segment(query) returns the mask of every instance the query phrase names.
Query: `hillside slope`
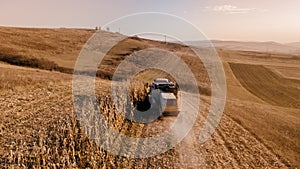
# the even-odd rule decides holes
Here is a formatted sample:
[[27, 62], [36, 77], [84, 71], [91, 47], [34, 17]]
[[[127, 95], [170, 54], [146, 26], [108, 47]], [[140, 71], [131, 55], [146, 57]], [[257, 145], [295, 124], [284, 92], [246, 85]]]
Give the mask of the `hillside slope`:
[[62, 67], [69, 68], [73, 68], [76, 60], [82, 47], [86, 42], [93, 34], [96, 30], [78, 29], [66, 29], [62, 28], [60, 29], [24, 28], [16, 28], [0, 27], [0, 56], [18, 56], [22, 57], [26, 59], [33, 58], [40, 59], [44, 59], [55, 63]]
[[233, 41], [225, 41], [213, 40], [210, 42], [206, 41], [193, 41], [187, 42], [188, 44], [203, 47], [211, 46], [210, 45], [210, 43], [212, 43], [216, 49], [217, 48], [225, 50], [235, 50], [250, 51], [261, 52], [270, 53], [268, 52], [275, 53], [280, 53], [287, 54], [300, 55], [300, 48], [299, 43], [291, 43], [283, 44], [275, 42], [253, 42]]

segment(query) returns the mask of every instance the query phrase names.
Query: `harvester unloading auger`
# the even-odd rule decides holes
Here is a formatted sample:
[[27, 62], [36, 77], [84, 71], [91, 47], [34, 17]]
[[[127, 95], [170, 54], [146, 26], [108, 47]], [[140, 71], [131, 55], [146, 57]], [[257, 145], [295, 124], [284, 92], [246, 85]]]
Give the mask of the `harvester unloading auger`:
[[152, 82], [149, 98], [150, 102], [155, 106], [160, 114], [160, 116], [167, 115], [178, 115], [179, 111], [178, 108], [177, 97], [177, 93], [178, 89], [176, 85], [172, 82], [165, 78], [157, 78]]

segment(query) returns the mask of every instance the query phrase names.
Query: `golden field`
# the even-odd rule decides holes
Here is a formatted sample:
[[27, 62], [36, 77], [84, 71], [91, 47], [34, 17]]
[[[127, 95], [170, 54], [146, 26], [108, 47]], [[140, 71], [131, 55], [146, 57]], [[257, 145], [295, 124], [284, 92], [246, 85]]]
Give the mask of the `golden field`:
[[[50, 29], [16, 28], [0, 27], [0, 106], [1, 111], [0, 116], [0, 167], [5, 168], [38, 168], [42, 167], [61, 168], [231, 168], [299, 168], [300, 148], [300, 67], [300, 56], [287, 54], [244, 51], [218, 50], [226, 74], [227, 90], [227, 99], [224, 113], [220, 123], [210, 139], [201, 145], [198, 139], [210, 105], [211, 85], [204, 65], [195, 57], [193, 52], [186, 46], [172, 43], [165, 44], [157, 41], [129, 37], [110, 50], [99, 67], [95, 84], [98, 108], [114, 128], [124, 134], [136, 137], [146, 137], [162, 132], [172, 125], [176, 117], [168, 117], [146, 124], [133, 123], [125, 119], [117, 111], [109, 98], [109, 93], [112, 75], [117, 66], [129, 55], [137, 51], [149, 48], [157, 48], [166, 50], [178, 55], [190, 67], [196, 78], [201, 94], [201, 108], [194, 127], [183, 141], [167, 152], [153, 157], [139, 159], [116, 156], [99, 147], [91, 140], [86, 135], [83, 128], [79, 124], [75, 115], [72, 94], [72, 75], [75, 63], [82, 47], [95, 31], [84, 29]], [[171, 77], [162, 71], [150, 69], [137, 75], [132, 85], [131, 100], [137, 100], [144, 95], [143, 84], [156, 77]], [[113, 33], [102, 31], [103, 34], [110, 34], [112, 39], [121, 35]], [[137, 151], [143, 151], [143, 146], [131, 147]]]

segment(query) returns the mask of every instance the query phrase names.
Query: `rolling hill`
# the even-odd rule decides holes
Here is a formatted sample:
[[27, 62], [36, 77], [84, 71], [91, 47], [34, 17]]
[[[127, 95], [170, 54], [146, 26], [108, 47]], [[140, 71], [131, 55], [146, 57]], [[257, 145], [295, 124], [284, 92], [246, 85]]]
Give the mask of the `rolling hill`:
[[261, 52], [270, 53], [268, 52], [275, 53], [280, 53], [296, 55], [300, 55], [300, 47], [299, 43], [291, 43], [283, 44], [275, 42], [252, 42], [232, 41], [227, 41], [213, 40], [210, 42], [204, 41], [192, 41], [186, 42], [186, 43], [191, 45], [203, 47], [209, 47], [211, 42], [215, 48], [226, 50], [233, 50], [250, 51]]

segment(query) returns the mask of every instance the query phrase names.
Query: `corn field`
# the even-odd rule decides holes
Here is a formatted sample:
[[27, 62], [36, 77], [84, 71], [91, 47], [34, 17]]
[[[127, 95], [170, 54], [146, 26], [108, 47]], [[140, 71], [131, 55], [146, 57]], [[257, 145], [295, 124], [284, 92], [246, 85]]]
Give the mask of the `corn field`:
[[[161, 155], [143, 159], [128, 158], [114, 155], [104, 150], [101, 146], [97, 144], [86, 135], [86, 130], [80, 123], [73, 108], [72, 99], [71, 86], [69, 82], [55, 83], [38, 89], [33, 87], [20, 90], [23, 96], [28, 96], [25, 98], [20, 98], [19, 91], [10, 91], [10, 102], [15, 103], [9, 108], [1, 107], [0, 144], [1, 142], [0, 157], [0, 166], [3, 168], [141, 168], [159, 166], [170, 167], [170, 162], [177, 157], [175, 150], [171, 150]], [[96, 104], [98, 109], [102, 114], [109, 125], [119, 132], [132, 137], [146, 137], [150, 135], [157, 134], [147, 129], [147, 125], [132, 122], [128, 120], [117, 110], [109, 96], [106, 93], [97, 95]], [[146, 98], [146, 93], [148, 89], [142, 85], [131, 85], [129, 96], [120, 96], [119, 100], [122, 101], [124, 97], [129, 97], [133, 103]], [[81, 96], [80, 107], [87, 107], [83, 104], [89, 104], [89, 97], [85, 96]], [[93, 114], [89, 114], [84, 120], [90, 120], [94, 118]], [[138, 145], [132, 149], [143, 149]], [[21, 99], [27, 99], [24, 103]], [[33, 94], [31, 99], [28, 97]]]

